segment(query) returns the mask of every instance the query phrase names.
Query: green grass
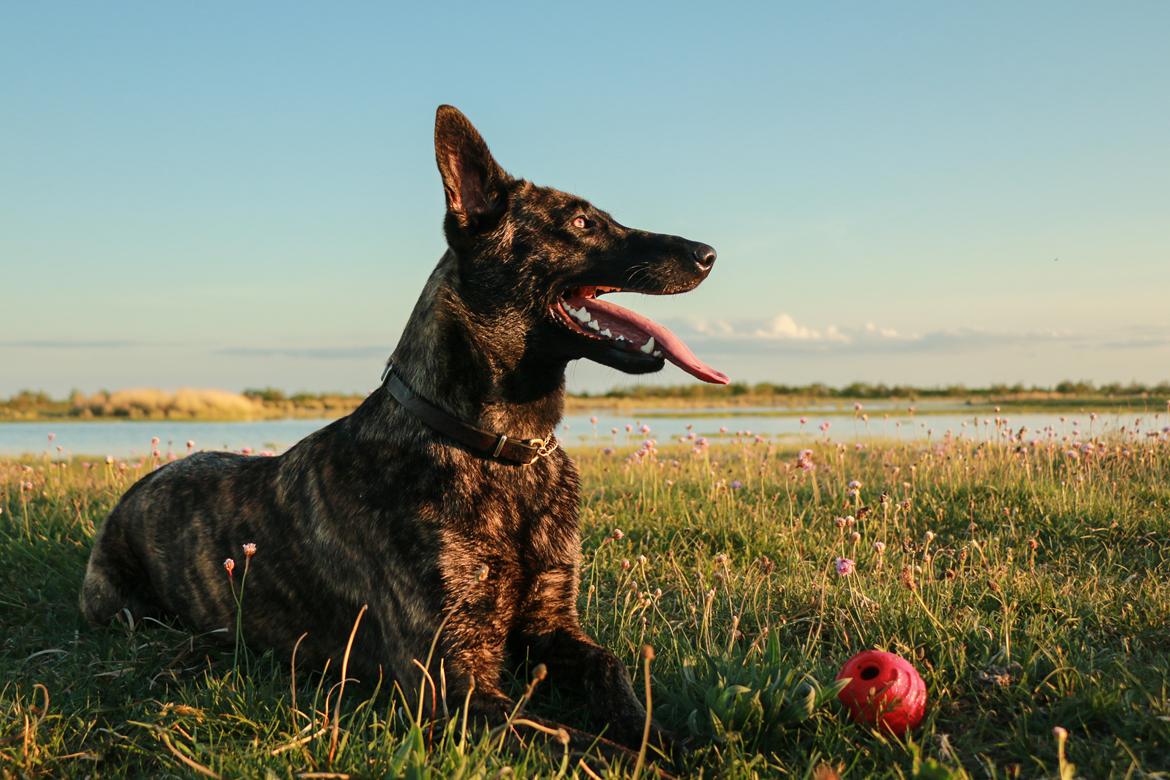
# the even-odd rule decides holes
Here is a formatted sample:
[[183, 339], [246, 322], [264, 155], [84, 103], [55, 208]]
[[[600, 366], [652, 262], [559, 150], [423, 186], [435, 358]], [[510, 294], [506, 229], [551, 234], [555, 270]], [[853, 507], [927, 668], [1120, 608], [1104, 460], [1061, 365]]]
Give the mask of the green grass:
[[[652, 645], [653, 709], [662, 724], [695, 740], [686, 775], [711, 777], [826, 776], [826, 765], [845, 777], [1072, 777], [1072, 767], [1060, 765], [1054, 726], [1068, 729], [1067, 756], [1082, 777], [1149, 777], [1170, 767], [1170, 441], [1146, 436], [1073, 457], [1059, 441], [1026, 448], [960, 442], [816, 447], [814, 472], [797, 467], [796, 453], [768, 443], [732, 443], [697, 451], [677, 445], [641, 455], [576, 451], [583, 476], [584, 563], [581, 608], [585, 627], [626, 661], [642, 695], [641, 646]], [[339, 708], [331, 678], [303, 677], [293, 685], [287, 668], [268, 656], [251, 657], [247, 676], [233, 670], [232, 650], [163, 626], [90, 630], [80, 624], [75, 598], [95, 526], [136, 474], [129, 468], [9, 460], [0, 468], [0, 776], [195, 776], [199, 768], [225, 776], [412, 776], [416, 777], [545, 776], [583, 771], [552, 748], [502, 752], [491, 735], [416, 722], [406, 698], [347, 689]], [[832, 697], [832, 679], [848, 656], [874, 646], [913, 659], [930, 689], [927, 719], [909, 742], [902, 743], [851, 723]], [[539, 687], [535, 707], [544, 715], [573, 717]], [[854, 574], [836, 575], [837, 557], [855, 559]], [[853, 479], [862, 483], [858, 497], [847, 493]], [[836, 517], [860, 518], [840, 528]], [[250, 564], [264, 566], [263, 548]]]

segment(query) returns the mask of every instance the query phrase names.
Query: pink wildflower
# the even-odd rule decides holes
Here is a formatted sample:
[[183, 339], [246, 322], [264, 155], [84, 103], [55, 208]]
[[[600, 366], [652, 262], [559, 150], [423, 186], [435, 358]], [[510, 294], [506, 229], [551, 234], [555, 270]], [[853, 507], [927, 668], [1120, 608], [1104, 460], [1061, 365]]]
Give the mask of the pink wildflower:
[[846, 558], [837, 558], [835, 564], [835, 568], [838, 575], [843, 577], [852, 574], [855, 568], [855, 563], [852, 559]]

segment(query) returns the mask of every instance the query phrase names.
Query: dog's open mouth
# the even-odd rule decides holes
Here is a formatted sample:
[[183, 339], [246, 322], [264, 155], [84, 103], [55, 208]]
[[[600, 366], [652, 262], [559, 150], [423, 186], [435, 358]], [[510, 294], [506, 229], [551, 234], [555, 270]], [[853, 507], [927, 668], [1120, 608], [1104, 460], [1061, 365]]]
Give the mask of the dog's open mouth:
[[649, 358], [664, 358], [700, 380], [717, 384], [726, 384], [730, 381], [726, 375], [702, 362], [683, 341], [664, 326], [640, 314], [600, 299], [600, 294], [619, 292], [619, 288], [596, 286], [586, 286], [572, 289], [563, 294], [554, 308], [562, 321], [574, 332], [582, 336], [612, 343], [615, 347], [634, 353], [641, 353]]

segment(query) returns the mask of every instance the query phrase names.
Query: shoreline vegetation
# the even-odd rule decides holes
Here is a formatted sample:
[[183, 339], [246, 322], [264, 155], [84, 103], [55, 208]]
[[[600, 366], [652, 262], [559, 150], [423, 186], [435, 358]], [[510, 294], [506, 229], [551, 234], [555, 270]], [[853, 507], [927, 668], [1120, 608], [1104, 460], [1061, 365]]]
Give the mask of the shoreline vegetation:
[[[1148, 386], [1140, 383], [1097, 385], [1087, 381], [1063, 381], [1053, 386], [995, 385], [975, 389], [961, 385], [929, 387], [859, 383], [834, 388], [820, 383], [798, 385], [733, 383], [726, 386], [699, 385], [618, 387], [600, 394], [581, 393], [566, 396], [567, 413], [595, 410], [687, 410], [692, 416], [704, 409], [733, 416], [738, 408], [751, 408], [753, 414], [776, 415], [795, 414], [809, 410], [848, 412], [858, 402], [888, 404], [891, 412], [904, 404], [920, 414], [941, 413], [1001, 406], [1017, 412], [1075, 410], [1087, 406], [1154, 411], [1170, 407], [1170, 381]], [[352, 393], [287, 393], [275, 388], [247, 389], [240, 393], [225, 390], [184, 388], [175, 390], [140, 388], [112, 391], [102, 390], [90, 395], [75, 390], [66, 398], [54, 398], [42, 391], [24, 390], [0, 401], [0, 422], [126, 420], [240, 421], [334, 418], [350, 413], [366, 396]]]

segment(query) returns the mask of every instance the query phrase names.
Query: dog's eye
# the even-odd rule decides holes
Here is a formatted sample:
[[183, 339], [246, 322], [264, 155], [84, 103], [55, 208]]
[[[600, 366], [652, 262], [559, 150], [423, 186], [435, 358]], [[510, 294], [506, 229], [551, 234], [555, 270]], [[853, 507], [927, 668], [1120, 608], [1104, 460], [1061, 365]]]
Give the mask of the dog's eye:
[[587, 229], [593, 226], [593, 222], [583, 215], [577, 215], [572, 222], [573, 226], [578, 229]]

